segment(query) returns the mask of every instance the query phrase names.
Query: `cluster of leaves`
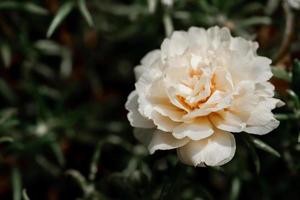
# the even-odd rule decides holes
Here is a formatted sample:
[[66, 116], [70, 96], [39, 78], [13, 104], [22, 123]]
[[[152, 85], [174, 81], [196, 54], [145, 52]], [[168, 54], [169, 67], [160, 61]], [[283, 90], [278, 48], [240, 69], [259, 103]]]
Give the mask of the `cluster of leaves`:
[[[0, 5], [0, 146], [0, 199], [84, 199], [239, 199], [266, 199], [289, 198], [293, 199], [298, 197], [300, 161], [300, 100], [300, 62], [294, 59], [300, 56], [300, 32], [299, 13], [288, 6], [287, 1], [273, 0], [175, 0], [173, 5], [168, 5], [159, 0], [18, 0], [1, 0]], [[191, 26], [209, 27], [214, 25], [227, 26], [232, 30], [233, 34], [257, 40], [261, 44], [260, 54], [274, 58], [274, 83], [277, 89], [277, 95], [286, 102], [286, 107], [276, 111], [282, 125], [273, 133], [259, 138], [237, 133], [237, 154], [232, 162], [221, 168], [192, 168], [178, 163], [175, 153], [159, 152], [152, 156], [148, 155], [146, 148], [136, 142], [132, 135], [132, 129], [127, 121], [124, 106], [128, 93], [133, 89], [134, 81], [132, 70], [146, 52], [159, 47], [163, 38], [175, 29], [186, 29]]]

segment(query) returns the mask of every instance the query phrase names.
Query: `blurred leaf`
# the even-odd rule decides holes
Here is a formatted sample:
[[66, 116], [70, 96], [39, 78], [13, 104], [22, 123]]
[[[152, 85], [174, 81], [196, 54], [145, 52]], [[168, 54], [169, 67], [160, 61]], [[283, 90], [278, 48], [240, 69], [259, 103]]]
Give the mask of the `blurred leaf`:
[[83, 191], [85, 191], [88, 186], [88, 183], [84, 176], [78, 171], [73, 169], [69, 169], [71, 170], [67, 170], [65, 174], [73, 178], [78, 185], [82, 190]]
[[30, 199], [26, 191], [26, 189], [23, 189], [22, 194], [23, 200], [30, 200]]
[[50, 145], [53, 152], [60, 166], [64, 166], [65, 164], [65, 160], [62, 150], [60, 146], [57, 142], [55, 142]]
[[60, 55], [61, 50], [62, 46], [59, 44], [51, 40], [40, 40], [36, 41], [34, 45], [35, 47], [36, 48], [44, 53], [48, 55]]
[[281, 121], [284, 120], [290, 120], [297, 119], [300, 117], [296, 114], [294, 113], [290, 113], [288, 114], [276, 114], [275, 117], [276, 119]]
[[54, 176], [55, 177], [59, 175], [61, 171], [59, 167], [49, 161], [42, 155], [37, 155], [35, 158], [36, 162], [48, 173]]
[[256, 169], [256, 173], [259, 174], [260, 172], [260, 160], [254, 147], [253, 142], [252, 144], [251, 140], [250, 136], [249, 136], [245, 134], [243, 134], [242, 137], [243, 141], [245, 142], [249, 149], [250, 153], [251, 156], [254, 163], [255, 169]]
[[12, 182], [13, 196], [13, 200], [21, 200], [22, 194], [21, 196], [22, 191], [21, 180], [21, 175], [19, 169], [15, 167], [14, 169], [13, 167], [12, 174]]
[[11, 51], [10, 46], [5, 43], [1, 44], [0, 48], [1, 52], [1, 56], [5, 67], [8, 68], [10, 66], [11, 62]]
[[254, 17], [248, 18], [241, 20], [240, 19], [238, 23], [237, 24], [241, 27], [245, 27], [257, 25], [261, 25], [262, 24], [267, 25], [271, 24], [271, 19], [270, 17], [260, 16], [256, 16]]
[[295, 60], [293, 65], [292, 72], [292, 87], [296, 94], [299, 95], [300, 95], [300, 62], [299, 60]]
[[49, 12], [45, 9], [33, 3], [29, 2], [22, 2], [10, 1], [0, 2], [0, 10], [22, 10], [31, 13], [41, 15], [47, 15], [48, 13]]
[[93, 27], [94, 25], [94, 23], [91, 15], [87, 8], [86, 4], [86, 0], [78, 0], [79, 9], [81, 13], [87, 22], [90, 27]]
[[289, 97], [290, 95], [292, 99], [294, 103], [294, 105], [296, 110], [299, 109], [300, 109], [300, 101], [298, 96], [293, 90], [289, 90], [288, 88], [287, 92], [289, 95]]
[[268, 2], [265, 10], [266, 14], [271, 15], [274, 13], [279, 6], [280, 4], [280, 0], [268, 0]]
[[165, 13], [164, 18], [163, 16], [163, 21], [165, 29], [166, 36], [170, 36], [174, 30], [173, 23], [172, 19], [169, 13]]
[[68, 77], [71, 75], [72, 69], [72, 56], [71, 51], [67, 48], [63, 48], [62, 51], [62, 55], [61, 53], [62, 59], [62, 60], [60, 68], [60, 73], [63, 78]]
[[267, 152], [276, 156], [277, 157], [281, 157], [280, 154], [280, 153], [270, 146], [262, 141], [256, 138], [252, 137], [251, 136], [251, 140], [256, 147]]
[[98, 142], [98, 143], [96, 147], [95, 151], [93, 155], [91, 164], [90, 165], [90, 171], [89, 178], [90, 180], [94, 180], [98, 171], [98, 164], [101, 152], [102, 142]]
[[11, 137], [5, 136], [1, 137], [0, 138], [0, 144], [3, 143], [11, 143], [15, 140]]
[[239, 195], [241, 187], [241, 180], [237, 177], [235, 177], [232, 181], [231, 190], [229, 198], [231, 200], [235, 200], [239, 199]]
[[71, 74], [72, 70], [73, 61], [72, 60], [72, 54], [70, 50], [70, 49], [55, 42], [50, 40], [40, 40], [35, 43], [35, 48], [36, 48], [43, 53], [47, 55], [49, 55], [60, 56], [61, 58], [60, 73], [63, 78], [67, 77]]
[[13, 103], [17, 102], [15, 101], [17, 100], [14, 92], [6, 82], [4, 79], [0, 78], [0, 95], [10, 102]]
[[201, 7], [204, 12], [205, 10], [205, 13], [214, 13], [216, 10], [215, 6], [214, 8], [210, 3], [209, 4], [207, 0], [199, 0], [197, 1], [199, 6]]
[[277, 67], [272, 67], [271, 69], [274, 76], [275, 77], [279, 79], [280, 79], [290, 82], [292, 79], [292, 75], [289, 73], [284, 69], [276, 66]]
[[47, 37], [50, 38], [56, 29], [62, 22], [70, 13], [74, 7], [75, 5], [75, 3], [70, 1], [65, 3], [60, 7], [55, 16], [48, 29], [47, 33]]

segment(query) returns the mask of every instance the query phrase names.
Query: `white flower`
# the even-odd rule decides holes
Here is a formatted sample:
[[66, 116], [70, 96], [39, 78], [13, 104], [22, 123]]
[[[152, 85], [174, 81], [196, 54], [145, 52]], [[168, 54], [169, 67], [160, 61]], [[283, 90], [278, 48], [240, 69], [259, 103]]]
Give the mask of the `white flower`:
[[300, 7], [300, 0], [287, 0], [289, 4], [292, 8], [299, 9]]
[[189, 165], [200, 166], [206, 165], [213, 166], [223, 165], [233, 158], [236, 146], [234, 137], [232, 133], [243, 132], [260, 135], [268, 133], [277, 127], [279, 123], [274, 117], [271, 110], [278, 106], [284, 104], [279, 100], [274, 98], [274, 86], [268, 81], [272, 75], [270, 68], [271, 59], [256, 55], [258, 44], [239, 37], [232, 37], [227, 28], [212, 27], [207, 30], [200, 28], [192, 27], [187, 32], [181, 31], [175, 31], [170, 38], [164, 39], [160, 50], [155, 50], [149, 53], [142, 59], [141, 64], [135, 68], [136, 82], [134, 91], [129, 95], [126, 107], [129, 112], [128, 117], [131, 124], [135, 128], [135, 136], [142, 142], [147, 145], [150, 153], [161, 150], [177, 149], [177, 153], [181, 161]]

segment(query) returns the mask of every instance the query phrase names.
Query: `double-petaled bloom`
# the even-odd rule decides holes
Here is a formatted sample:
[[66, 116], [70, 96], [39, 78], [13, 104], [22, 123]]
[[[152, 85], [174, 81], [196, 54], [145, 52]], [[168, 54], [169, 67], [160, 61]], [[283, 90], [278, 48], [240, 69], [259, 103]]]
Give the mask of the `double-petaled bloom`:
[[279, 123], [274, 117], [271, 110], [283, 104], [280, 100], [274, 98], [274, 86], [268, 81], [272, 75], [270, 65], [272, 60], [255, 54], [259, 44], [239, 37], [232, 37], [227, 28], [212, 27], [207, 30], [200, 28], [193, 27], [186, 31], [176, 31], [168, 38], [164, 40], [159, 50], [152, 51], [143, 58], [140, 65], [135, 68], [136, 83], [134, 91], [129, 95], [126, 105], [128, 112], [128, 118], [131, 124], [135, 129], [135, 136], [148, 147], [150, 153], [161, 150], [177, 149], [178, 158], [184, 163], [196, 166], [217, 166], [225, 164], [233, 158], [236, 148], [235, 139], [232, 133], [244, 132], [252, 134], [262, 135], [268, 133], [277, 127]]

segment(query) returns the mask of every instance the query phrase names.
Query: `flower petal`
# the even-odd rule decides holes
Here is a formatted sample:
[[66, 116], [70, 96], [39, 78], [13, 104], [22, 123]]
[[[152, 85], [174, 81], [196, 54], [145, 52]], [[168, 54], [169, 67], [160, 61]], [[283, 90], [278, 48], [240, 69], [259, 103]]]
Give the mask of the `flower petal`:
[[167, 117], [166, 117], [155, 111], [153, 111], [152, 114], [152, 119], [154, 123], [160, 131], [161, 130], [167, 132], [172, 132], [174, 128], [180, 124], [179, 122], [176, 122]]
[[249, 133], [261, 135], [266, 134], [273, 130], [279, 126], [279, 121], [275, 119], [273, 113], [270, 111], [273, 109], [277, 106], [282, 106], [282, 102], [279, 100], [273, 98], [269, 98], [264, 101], [259, 102], [259, 103], [252, 111], [247, 121], [247, 126], [244, 131]]
[[181, 147], [189, 142], [189, 139], [187, 138], [181, 139], [177, 139], [170, 133], [165, 132], [158, 130], [153, 133], [153, 136], [148, 146], [148, 148], [151, 154], [152, 154], [157, 150], [165, 150], [174, 149], [180, 147]]
[[242, 121], [239, 117], [229, 111], [220, 111], [222, 112], [214, 113], [210, 114], [209, 117], [210, 121], [219, 129], [226, 131], [233, 132], [242, 132], [246, 125], [246, 123]]
[[236, 146], [234, 137], [231, 133], [223, 131], [217, 130], [213, 135], [205, 139], [197, 141], [191, 141], [183, 147], [178, 148], [177, 153], [180, 160], [184, 163], [189, 165], [198, 166], [206, 166], [204, 165], [213, 166], [219, 166], [224, 164], [230, 161], [233, 157], [235, 153]]
[[154, 125], [152, 121], [142, 116], [138, 110], [138, 104], [137, 99], [138, 101], [138, 96], [136, 91], [132, 91], [134, 92], [131, 92], [125, 105], [125, 107], [129, 112], [127, 115], [127, 117], [130, 123], [133, 127], [146, 128], [150, 128], [154, 127]]
[[213, 128], [209, 120], [205, 117], [206, 118], [202, 118], [198, 119], [191, 123], [183, 123], [175, 128], [174, 127], [173, 136], [179, 139], [181, 139], [187, 137], [193, 140], [200, 140], [204, 138], [206, 138], [213, 134], [214, 132]]

